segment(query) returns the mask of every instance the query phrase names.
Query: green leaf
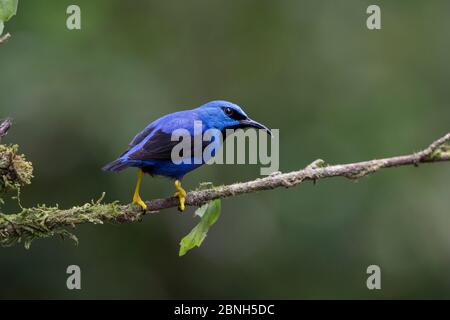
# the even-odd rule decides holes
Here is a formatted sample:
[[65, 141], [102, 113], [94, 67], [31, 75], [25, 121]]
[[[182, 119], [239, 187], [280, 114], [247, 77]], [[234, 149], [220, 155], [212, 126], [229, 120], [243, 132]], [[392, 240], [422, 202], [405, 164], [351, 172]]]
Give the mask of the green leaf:
[[17, 13], [18, 0], [0, 0], [0, 21], [6, 22], [7, 21], [13, 16]]
[[4, 26], [4, 22], [8, 21], [11, 17], [15, 15], [17, 11], [18, 1], [19, 0], [0, 0], [0, 36], [3, 32]]
[[194, 216], [197, 216], [201, 218], [203, 217], [209, 207], [209, 203], [208, 203], [204, 205], [199, 208], [195, 211]]
[[187, 252], [195, 247], [200, 247], [206, 236], [209, 229], [218, 219], [220, 215], [221, 211], [221, 202], [219, 198], [215, 200], [211, 201], [196, 210], [195, 215], [201, 218], [200, 222], [193, 228], [189, 234], [182, 238], [180, 245], [179, 256], [184, 256]]

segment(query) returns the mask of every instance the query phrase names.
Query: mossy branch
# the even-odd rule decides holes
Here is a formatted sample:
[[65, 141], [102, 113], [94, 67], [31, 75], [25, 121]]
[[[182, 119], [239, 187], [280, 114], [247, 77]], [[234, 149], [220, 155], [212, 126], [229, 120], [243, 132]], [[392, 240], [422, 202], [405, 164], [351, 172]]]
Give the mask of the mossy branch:
[[[39, 206], [34, 208], [23, 208], [21, 212], [16, 214], [0, 214], [0, 245], [7, 246], [22, 242], [28, 247], [33, 239], [57, 235], [77, 239], [67, 229], [83, 223], [91, 223], [95, 224], [133, 222], [141, 219], [145, 214], [157, 212], [161, 210], [178, 206], [178, 200], [174, 197], [153, 200], [146, 202], [148, 210], [144, 212], [139, 207], [130, 205], [122, 205], [116, 202], [110, 203], [103, 203], [104, 194], [99, 200], [67, 209], [62, 209], [58, 207]], [[243, 194], [283, 187], [292, 187], [304, 182], [339, 176], [351, 179], [358, 179], [384, 168], [412, 165], [417, 166], [421, 163], [434, 163], [446, 161], [450, 161], [450, 132], [420, 152], [407, 155], [346, 164], [332, 165], [326, 165], [323, 160], [317, 160], [301, 170], [287, 173], [276, 172], [269, 176], [255, 180], [218, 187], [192, 191], [187, 194], [186, 201], [187, 206], [200, 206], [214, 199], [231, 197]], [[7, 159], [0, 166], [2, 180], [8, 182], [1, 185], [3, 189], [20, 191], [21, 187], [29, 183], [32, 176], [32, 165], [22, 156], [17, 154], [17, 146], [2, 146], [0, 150], [0, 159]]]
[[[0, 143], [0, 205], [2, 201], [1, 195], [11, 191], [20, 192], [20, 188], [31, 183], [31, 179], [33, 176], [33, 168], [31, 163], [26, 160], [24, 155], [18, 154], [18, 145], [13, 145], [7, 146]], [[0, 121], [0, 141], [8, 132], [12, 124], [10, 120], [8, 119]]]

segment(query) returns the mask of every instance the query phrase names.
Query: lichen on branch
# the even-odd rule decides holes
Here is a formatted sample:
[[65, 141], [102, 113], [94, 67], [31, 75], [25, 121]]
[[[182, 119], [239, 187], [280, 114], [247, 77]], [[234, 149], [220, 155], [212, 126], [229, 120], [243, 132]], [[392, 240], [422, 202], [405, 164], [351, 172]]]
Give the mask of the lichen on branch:
[[20, 192], [21, 187], [25, 186], [31, 183], [31, 180], [33, 176], [33, 167], [31, 162], [27, 161], [24, 155], [18, 152], [18, 145], [4, 145], [0, 144], [0, 197], [6, 193], [13, 191], [14, 192]]

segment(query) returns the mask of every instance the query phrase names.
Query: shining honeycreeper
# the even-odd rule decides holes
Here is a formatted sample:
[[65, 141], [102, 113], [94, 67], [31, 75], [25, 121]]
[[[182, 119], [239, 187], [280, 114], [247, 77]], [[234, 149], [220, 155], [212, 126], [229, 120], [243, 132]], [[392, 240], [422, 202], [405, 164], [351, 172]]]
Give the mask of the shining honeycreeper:
[[[136, 135], [129, 145], [127, 150], [117, 159], [103, 167], [103, 171], [121, 171], [129, 167], [138, 167], [138, 178], [133, 198], [133, 204], [138, 204], [145, 210], [147, 206], [140, 196], [139, 191], [142, 178], [144, 174], [163, 176], [175, 179], [175, 186], [177, 190], [175, 194], [179, 199], [179, 210], [184, 211], [186, 191], [181, 186], [181, 180], [185, 174], [204, 164], [207, 159], [202, 159], [200, 163], [193, 161], [175, 164], [172, 158], [172, 148], [180, 142], [172, 140], [172, 133], [178, 129], [183, 129], [193, 136], [194, 132], [194, 123], [201, 123], [202, 134], [209, 129], [216, 129], [225, 134], [226, 129], [246, 128], [251, 127], [265, 130], [270, 134], [270, 129], [248, 117], [241, 107], [230, 102], [217, 100], [209, 102], [195, 109], [180, 111], [166, 115], [149, 124], [146, 128]], [[206, 145], [200, 146], [204, 149]]]

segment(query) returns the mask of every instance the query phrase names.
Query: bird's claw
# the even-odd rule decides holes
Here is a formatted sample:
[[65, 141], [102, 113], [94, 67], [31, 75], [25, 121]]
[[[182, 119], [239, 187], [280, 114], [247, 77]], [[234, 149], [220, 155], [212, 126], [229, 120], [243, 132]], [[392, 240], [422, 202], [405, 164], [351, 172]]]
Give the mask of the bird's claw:
[[144, 201], [140, 198], [140, 196], [135, 197], [133, 199], [133, 204], [139, 205], [144, 211], [147, 210], [147, 206]]
[[147, 205], [145, 203], [141, 198], [139, 192], [142, 178], [144, 174], [144, 173], [140, 168], [138, 171], [138, 177], [135, 190], [133, 197], [133, 204], [136, 204], [140, 206], [144, 211], [147, 209]]
[[182, 212], [185, 210], [185, 201], [187, 193], [186, 192], [181, 186], [181, 182], [177, 180], [176, 182], [175, 180], [175, 186], [177, 190], [177, 192], [173, 195], [176, 197], [178, 197], [179, 201], [179, 203], [178, 210]]
[[185, 210], [185, 200], [186, 192], [179, 192], [179, 191], [174, 194], [175, 197], [178, 197], [179, 201], [179, 203], [178, 210], [182, 212]]

